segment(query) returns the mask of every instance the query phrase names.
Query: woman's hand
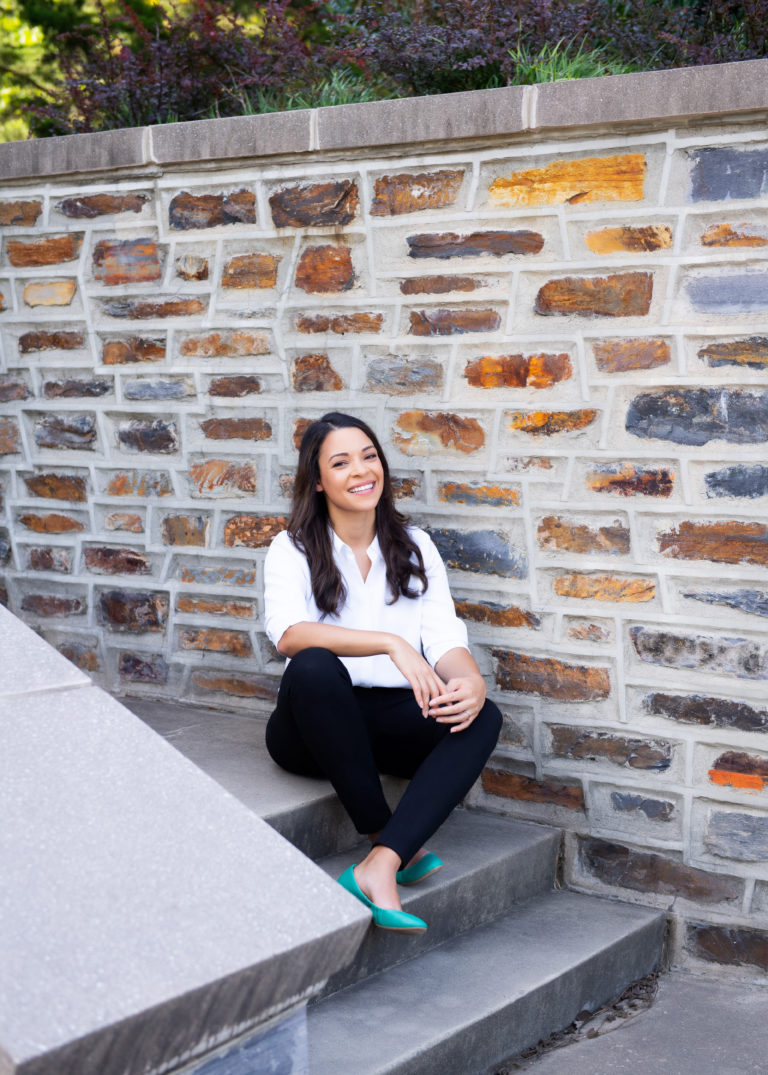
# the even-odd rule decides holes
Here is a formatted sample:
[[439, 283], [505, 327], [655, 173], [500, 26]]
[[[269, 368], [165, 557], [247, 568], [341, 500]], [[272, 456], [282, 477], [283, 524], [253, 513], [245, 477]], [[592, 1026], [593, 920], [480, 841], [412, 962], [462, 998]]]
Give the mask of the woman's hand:
[[481, 675], [472, 673], [468, 675], [458, 676], [449, 680], [442, 694], [432, 698], [428, 713], [440, 723], [452, 724], [451, 733], [459, 732], [470, 726], [484, 705], [486, 697], [485, 681]]
[[411, 686], [416, 700], [425, 718], [430, 714], [431, 702], [447, 690], [446, 685], [421, 654], [403, 638], [393, 635], [391, 645], [387, 650], [389, 657]]

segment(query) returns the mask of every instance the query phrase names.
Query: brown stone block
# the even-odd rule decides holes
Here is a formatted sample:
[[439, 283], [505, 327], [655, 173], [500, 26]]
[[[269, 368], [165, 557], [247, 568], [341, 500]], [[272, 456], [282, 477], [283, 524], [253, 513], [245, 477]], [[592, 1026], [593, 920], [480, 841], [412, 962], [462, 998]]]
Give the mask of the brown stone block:
[[272, 427], [266, 420], [259, 418], [221, 418], [207, 420], [200, 423], [206, 439], [245, 439], [258, 441], [269, 439], [272, 434]]
[[0, 456], [12, 456], [22, 449], [22, 435], [18, 427], [18, 423], [15, 418], [0, 418]]
[[350, 249], [345, 246], [322, 245], [307, 247], [302, 254], [295, 274], [295, 283], [297, 287], [309, 293], [318, 294], [338, 293], [350, 289], [355, 281], [355, 276]]
[[482, 789], [489, 794], [516, 800], [564, 807], [573, 810], [584, 810], [584, 796], [582, 786], [578, 781], [568, 782], [545, 778], [541, 782], [524, 775], [487, 767], [481, 774]]
[[451, 292], [470, 292], [483, 285], [481, 281], [465, 276], [431, 275], [403, 280], [400, 284], [400, 290], [403, 295], [424, 294], [441, 294]]
[[557, 160], [543, 167], [522, 170], [497, 179], [490, 185], [489, 196], [492, 204], [507, 206], [530, 206], [619, 201], [641, 201], [643, 196], [646, 163], [644, 153], [603, 157], [592, 157], [575, 160]]
[[327, 354], [306, 354], [296, 359], [292, 364], [291, 377], [294, 390], [298, 392], [325, 391], [340, 391], [343, 387], [343, 382], [332, 366]]
[[768, 783], [768, 758], [735, 751], [726, 751], [718, 757], [709, 771], [708, 776], [711, 782], [719, 786], [732, 787], [742, 790], [751, 791], [762, 791]]
[[509, 627], [538, 629], [541, 623], [540, 618], [530, 611], [513, 605], [509, 606], [504, 606], [489, 602], [479, 603], [463, 600], [455, 600], [454, 604], [458, 616], [463, 619], [496, 627]]
[[279, 189], [270, 195], [269, 200], [273, 221], [276, 227], [345, 226], [351, 223], [357, 215], [359, 200], [357, 186], [353, 180], [340, 180], [312, 183], [304, 183]]
[[511, 487], [495, 485], [479, 485], [450, 481], [438, 484], [438, 495], [441, 500], [447, 503], [457, 503], [471, 505], [484, 505], [498, 507], [510, 507], [518, 505], [520, 500], [520, 493], [518, 489]]
[[580, 849], [580, 858], [586, 869], [605, 884], [638, 891], [683, 898], [705, 903], [731, 902], [740, 901], [744, 884], [734, 878], [713, 874], [687, 865], [679, 860], [659, 854], [636, 850], [625, 846], [597, 839], [585, 838]]
[[99, 595], [99, 621], [114, 631], [126, 633], [162, 632], [166, 626], [169, 608], [169, 599], [167, 594], [143, 591], [108, 590]]
[[34, 434], [35, 442], [39, 448], [82, 450], [94, 450], [97, 434], [94, 415], [55, 415], [51, 414], [41, 418], [35, 423]]
[[25, 333], [19, 337], [19, 351], [23, 354], [49, 350], [74, 350], [83, 347], [85, 343], [85, 339], [82, 333], [78, 331], [47, 331], [38, 330]]
[[762, 733], [768, 731], [768, 710], [756, 708], [743, 702], [727, 699], [708, 697], [696, 694], [686, 695], [673, 695], [661, 693], [654, 693], [644, 697], [643, 704], [647, 712], [684, 723]]
[[[391, 479], [393, 494], [396, 499], [404, 499], [413, 497], [419, 488], [420, 483], [418, 479], [414, 478], [398, 478], [394, 477]], [[292, 487], [290, 494], [292, 496]]]
[[81, 670], [88, 673], [97, 672], [100, 668], [96, 643], [76, 642], [67, 642], [58, 646], [58, 651]]
[[387, 216], [413, 212], [425, 209], [441, 208], [454, 203], [459, 192], [464, 175], [464, 169], [457, 170], [444, 170], [428, 173], [411, 174], [405, 173], [381, 177], [375, 181], [373, 198], [370, 211], [372, 216]]
[[116, 472], [107, 484], [105, 491], [109, 496], [124, 496], [161, 497], [173, 494], [173, 486], [169, 472], [163, 471], [143, 471], [132, 470]]
[[42, 212], [42, 202], [37, 200], [0, 201], [0, 226], [4, 227], [15, 226], [34, 226]]
[[171, 228], [181, 230], [201, 229], [240, 223], [256, 223], [256, 206], [254, 192], [244, 189], [226, 194], [209, 194], [193, 195], [185, 191], [181, 192], [171, 200], [169, 208], [169, 223]]
[[154, 453], [171, 453], [177, 451], [179, 446], [177, 428], [175, 422], [167, 422], [159, 419], [155, 421], [145, 421], [137, 419], [119, 424], [117, 432], [117, 438], [120, 446], [131, 451], [136, 451]]
[[146, 203], [150, 201], [150, 195], [145, 193], [132, 193], [120, 194], [101, 193], [64, 199], [56, 204], [56, 209], [68, 218], [81, 219], [92, 219], [98, 216], [116, 214], [127, 212], [139, 213]]
[[177, 612], [191, 614], [216, 615], [229, 616], [244, 619], [255, 619], [253, 603], [214, 597], [194, 597], [182, 594], [178, 596], [176, 608]]
[[86, 611], [86, 604], [78, 597], [68, 597], [52, 594], [27, 594], [22, 598], [21, 607], [22, 611], [29, 612], [39, 616], [48, 617], [61, 617], [81, 614]]
[[440, 412], [431, 413], [419, 410], [401, 412], [393, 429], [393, 441], [402, 452], [413, 455], [427, 455], [436, 450], [447, 449], [469, 454], [482, 448], [485, 443], [485, 433], [477, 419], [463, 417], [454, 413]]
[[29, 530], [38, 533], [60, 534], [74, 532], [80, 532], [86, 529], [82, 522], [70, 516], [58, 513], [50, 513], [42, 515], [34, 513], [24, 513], [19, 518], [19, 523]]
[[67, 235], [42, 238], [31, 241], [26, 241], [19, 239], [8, 239], [6, 243], [6, 251], [9, 263], [15, 267], [37, 267], [57, 264], [75, 260], [79, 257], [83, 238], [82, 233], [72, 233]]
[[257, 492], [257, 468], [255, 463], [249, 462], [239, 463], [218, 459], [211, 459], [198, 464], [190, 464], [189, 473], [192, 482], [200, 495], [208, 495], [212, 493], [236, 494], [253, 493]]
[[374, 313], [355, 313], [351, 314], [337, 315], [331, 317], [324, 315], [301, 316], [297, 318], [297, 331], [306, 334], [313, 334], [330, 332], [341, 335], [348, 333], [380, 333], [383, 322], [383, 315]]
[[142, 533], [144, 529], [142, 517], [137, 513], [113, 512], [105, 516], [104, 525], [107, 530], [114, 531], [125, 531], [135, 533]]
[[672, 229], [666, 225], [646, 225], [644, 226], [630, 226], [608, 227], [586, 233], [585, 242], [588, 248], [595, 253], [602, 254], [618, 252], [644, 252], [672, 248]]
[[245, 632], [215, 628], [206, 629], [182, 629], [179, 633], [179, 644], [183, 650], [202, 650], [212, 652], [227, 653], [237, 657], [251, 657], [253, 652], [250, 636]]
[[176, 258], [175, 264], [176, 276], [187, 281], [206, 281], [209, 277], [209, 263], [206, 257], [190, 254], [186, 254]]
[[28, 490], [32, 495], [49, 499], [58, 499], [73, 502], [85, 502], [87, 498], [87, 483], [84, 477], [51, 473], [45, 473], [23, 478]]
[[94, 279], [106, 285], [118, 285], [153, 281], [160, 279], [162, 273], [157, 242], [148, 238], [118, 241], [112, 240], [102, 240], [95, 244], [92, 263]]
[[168, 666], [164, 657], [159, 654], [121, 652], [119, 656], [118, 669], [120, 678], [132, 682], [138, 682], [163, 684], [167, 682], [168, 674]]
[[702, 347], [697, 353], [699, 358], [707, 362], [711, 367], [715, 368], [727, 365], [742, 366], [749, 368], [763, 369], [768, 367], [768, 338], [760, 337], [754, 337], [749, 339], [708, 344]]
[[550, 699], [571, 702], [602, 700], [610, 695], [611, 686], [609, 669], [604, 667], [574, 665], [552, 658], [540, 658], [505, 650], [494, 649], [492, 652], [497, 661], [495, 677], [497, 685], [503, 690], [534, 694]]
[[693, 922], [686, 927], [685, 947], [693, 955], [709, 962], [731, 965], [755, 967], [764, 973], [768, 972], [768, 933], [759, 930]]
[[728, 520], [710, 523], [697, 523], [685, 521], [669, 531], [658, 533], [659, 550], [665, 555], [684, 560], [706, 560], [716, 563], [747, 563], [768, 566], [768, 526], [757, 522], [749, 523]]
[[618, 465], [601, 465], [587, 473], [585, 480], [587, 488], [599, 493], [617, 494], [623, 496], [645, 495], [661, 498], [669, 497], [673, 490], [674, 477], [668, 468], [644, 468], [631, 463]]
[[206, 546], [210, 523], [206, 517], [198, 515], [166, 515], [162, 521], [162, 542], [167, 545], [194, 546]]
[[492, 309], [459, 308], [461, 309], [442, 309], [415, 311], [410, 311], [410, 327], [408, 331], [413, 335], [422, 337], [496, 331], [501, 325], [500, 313]]
[[649, 313], [653, 290], [653, 273], [629, 272], [600, 277], [566, 277], [548, 282], [539, 290], [535, 302], [535, 312], [543, 316], [570, 315], [614, 317], [628, 317], [643, 316]]
[[768, 245], [768, 227], [743, 223], [739, 225], [733, 225], [726, 222], [708, 227], [701, 237], [701, 245], [708, 247], [763, 247]]
[[293, 444], [298, 452], [304, 433], [311, 423], [313, 419], [305, 418], [294, 419]]
[[102, 546], [96, 547], [87, 547], [83, 549], [84, 562], [86, 569], [97, 574], [151, 574], [151, 563], [143, 552], [133, 548], [118, 548]]
[[611, 634], [608, 629], [596, 623], [576, 623], [568, 629], [567, 634], [568, 638], [578, 641], [584, 641], [600, 643], [610, 640]]
[[215, 332], [197, 337], [189, 337], [181, 342], [180, 352], [183, 356], [202, 357], [245, 357], [265, 354], [269, 352], [269, 343], [267, 334], [263, 332], [239, 331]]
[[224, 693], [240, 697], [257, 698], [271, 702], [276, 701], [278, 689], [278, 682], [270, 677], [250, 675], [250, 676], [229, 674], [221, 672], [210, 672], [194, 671], [191, 678], [195, 685], [204, 690]]
[[668, 364], [672, 360], [669, 342], [662, 339], [640, 339], [627, 339], [596, 341], [594, 345], [594, 354], [597, 367], [602, 371], [616, 373], [639, 369], [649, 369]]
[[565, 517], [548, 516], [540, 522], [537, 533], [539, 546], [543, 549], [551, 551], [562, 551], [583, 554], [600, 554], [623, 555], [630, 552], [630, 537], [629, 530], [617, 521], [613, 525], [594, 528], [573, 522]]
[[553, 582], [554, 592], [561, 596], [595, 601], [638, 603], [650, 601], [655, 597], [655, 584], [648, 579], [629, 578], [612, 575], [596, 575], [573, 572], [566, 575], [556, 577]]
[[671, 765], [672, 747], [668, 742], [623, 737], [606, 731], [559, 725], [551, 727], [551, 751], [555, 756], [579, 760], [605, 760], [617, 765], [641, 770], [664, 771]]
[[71, 573], [73, 565], [72, 552], [68, 549], [56, 548], [49, 546], [33, 547], [27, 549], [27, 560], [26, 565], [29, 570], [38, 571], [49, 571], [59, 573]]
[[29, 394], [28, 386], [25, 381], [18, 377], [0, 375], [0, 403], [26, 399]]
[[549, 436], [555, 434], [579, 431], [592, 424], [601, 412], [594, 409], [587, 408], [571, 411], [515, 411], [507, 412], [510, 430], [530, 434], [535, 436], [544, 435]]
[[431, 258], [448, 259], [454, 257], [472, 257], [538, 254], [544, 246], [544, 238], [540, 233], [524, 230], [519, 231], [481, 231], [462, 236], [452, 232], [442, 233], [426, 233], [407, 237], [406, 241], [409, 248], [409, 256], [413, 258]]
[[98, 379], [94, 378], [89, 380], [81, 379], [70, 379], [54, 381], [46, 381], [43, 386], [43, 394], [46, 399], [71, 398], [97, 398], [106, 394], [113, 390], [113, 380]]
[[212, 379], [208, 387], [208, 394], [215, 397], [238, 398], [262, 392], [262, 383], [260, 379], [253, 376], [241, 375], [239, 376], [221, 377]]
[[102, 359], [103, 364], [125, 364], [156, 361], [164, 359], [166, 354], [166, 348], [164, 340], [133, 337], [126, 340], [113, 340], [103, 342]]
[[206, 312], [207, 306], [207, 300], [196, 298], [180, 298], [159, 300], [140, 299], [116, 299], [102, 303], [105, 314], [116, 318], [135, 319], [149, 319], [186, 316], [190, 316]]
[[525, 387], [544, 388], [572, 377], [572, 366], [568, 353], [549, 354], [545, 352], [526, 356], [522, 354], [495, 356], [484, 356], [467, 363], [464, 374], [469, 384], [475, 387], [487, 388]]
[[254, 253], [234, 256], [224, 266], [222, 277], [222, 287], [226, 289], [270, 289], [276, 286], [279, 263], [282, 259], [278, 256], [262, 253]]
[[44, 306], [67, 306], [71, 304], [77, 289], [76, 280], [61, 280], [59, 281], [31, 282], [24, 287], [23, 296], [25, 304], [31, 307]]
[[287, 516], [278, 516], [237, 515], [228, 520], [224, 528], [224, 544], [229, 547], [263, 548], [269, 545], [274, 537], [287, 527]]

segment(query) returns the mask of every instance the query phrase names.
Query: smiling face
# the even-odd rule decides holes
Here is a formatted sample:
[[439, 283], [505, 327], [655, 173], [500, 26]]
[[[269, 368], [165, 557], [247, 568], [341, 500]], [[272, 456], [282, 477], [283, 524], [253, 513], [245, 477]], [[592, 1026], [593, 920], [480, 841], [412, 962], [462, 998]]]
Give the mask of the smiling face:
[[322, 443], [318, 455], [319, 479], [316, 489], [324, 493], [331, 522], [334, 526], [348, 513], [355, 515], [367, 512], [373, 514], [383, 491], [384, 471], [377, 451], [370, 439], [363, 431], [355, 427], [343, 427], [330, 432]]

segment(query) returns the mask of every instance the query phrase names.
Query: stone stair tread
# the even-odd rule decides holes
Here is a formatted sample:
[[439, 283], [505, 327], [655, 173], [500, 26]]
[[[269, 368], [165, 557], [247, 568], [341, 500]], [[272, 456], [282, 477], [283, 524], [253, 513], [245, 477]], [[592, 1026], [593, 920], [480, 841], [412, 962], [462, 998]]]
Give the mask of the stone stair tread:
[[310, 1075], [474, 1075], [533, 1045], [553, 1031], [566, 1027], [585, 1007], [594, 1010], [621, 990], [627, 983], [652, 971], [658, 960], [665, 916], [646, 908], [563, 891], [531, 899], [497, 920], [459, 935], [414, 960], [396, 966], [322, 1000], [309, 1008]]

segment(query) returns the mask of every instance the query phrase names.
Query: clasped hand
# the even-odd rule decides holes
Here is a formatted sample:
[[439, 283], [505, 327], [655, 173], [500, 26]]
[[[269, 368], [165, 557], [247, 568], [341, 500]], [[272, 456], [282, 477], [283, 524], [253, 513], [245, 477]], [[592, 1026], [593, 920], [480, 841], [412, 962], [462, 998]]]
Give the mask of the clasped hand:
[[453, 677], [445, 683], [423, 656], [405, 641], [400, 639], [388, 654], [409, 683], [413, 690], [416, 701], [425, 717], [432, 717], [440, 723], [452, 724], [451, 732], [461, 732], [472, 723], [484, 705], [486, 692], [483, 678], [478, 673]]

